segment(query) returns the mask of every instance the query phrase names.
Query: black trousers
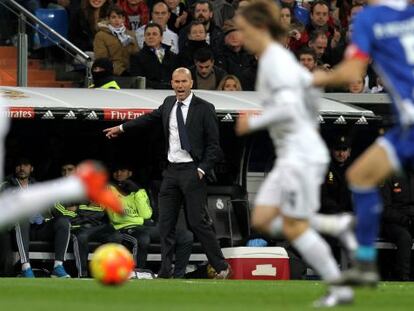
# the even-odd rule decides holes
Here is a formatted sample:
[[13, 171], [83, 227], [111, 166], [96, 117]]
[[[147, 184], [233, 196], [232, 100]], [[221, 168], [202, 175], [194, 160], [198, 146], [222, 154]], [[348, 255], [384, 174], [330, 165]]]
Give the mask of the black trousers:
[[2, 229], [4, 230], [0, 230], [0, 276], [11, 276], [13, 271], [12, 249], [11, 240], [11, 235], [9, 231]]
[[[192, 232], [186, 229], [182, 228], [177, 228], [176, 231], [175, 248], [175, 265], [173, 275], [174, 278], [183, 278], [185, 275], [187, 265], [188, 265], [191, 254], [193, 242], [194, 238]], [[160, 235], [159, 223], [156, 227], [150, 227], [150, 236], [152, 242], [159, 242], [161, 238]]]
[[[144, 269], [146, 265], [148, 253], [148, 249], [151, 243], [155, 243], [160, 242], [160, 232], [159, 225], [154, 226], [138, 226], [120, 230], [123, 233], [125, 233], [131, 236], [136, 240], [138, 245], [137, 254], [135, 260], [137, 268]], [[173, 274], [174, 278], [183, 278], [185, 275], [186, 268], [188, 264], [191, 253], [193, 241], [193, 235], [189, 230], [179, 228], [176, 230], [175, 251], [175, 268]]]
[[114, 229], [112, 225], [108, 224], [103, 224], [97, 226], [80, 228], [73, 231], [74, 236], [73, 243], [74, 252], [76, 257], [76, 263], [78, 271], [80, 277], [86, 277], [88, 274], [88, 259], [89, 249], [88, 242], [100, 242], [104, 243], [108, 242], [117, 243], [122, 243], [122, 237], [120, 233]]
[[150, 238], [150, 229], [146, 227], [142, 226], [136, 226], [134, 227], [120, 230], [121, 233], [125, 233], [133, 237], [137, 242], [137, 247], [138, 247], [135, 260], [136, 268], [140, 269], [144, 269], [146, 264], [148, 253], [148, 249], [151, 241]]
[[222, 252], [211, 225], [208, 223], [206, 215], [207, 191], [207, 187], [204, 179], [200, 180], [198, 175], [197, 166], [193, 163], [186, 163], [184, 164], [170, 164], [164, 172], [159, 197], [159, 222], [161, 245], [162, 264], [160, 274], [161, 276], [166, 277], [171, 274], [171, 267], [174, 250], [176, 231], [176, 225], [180, 209], [184, 202], [184, 205], [189, 228], [200, 242], [204, 249], [210, 263], [217, 272], [227, 269], [227, 264], [224, 259]]
[[412, 239], [413, 237], [412, 233], [408, 228], [401, 226], [397, 224], [385, 224], [384, 227], [384, 232], [387, 238], [389, 238], [397, 247], [395, 265], [394, 269], [396, 276], [399, 280], [408, 280], [410, 276], [411, 256]]
[[29, 262], [29, 245], [30, 241], [42, 240], [47, 241], [54, 241], [55, 256], [55, 260], [64, 262], [70, 238], [70, 222], [68, 218], [64, 217], [58, 217], [39, 225], [30, 223], [29, 221], [21, 222], [15, 226], [16, 240], [22, 265]]

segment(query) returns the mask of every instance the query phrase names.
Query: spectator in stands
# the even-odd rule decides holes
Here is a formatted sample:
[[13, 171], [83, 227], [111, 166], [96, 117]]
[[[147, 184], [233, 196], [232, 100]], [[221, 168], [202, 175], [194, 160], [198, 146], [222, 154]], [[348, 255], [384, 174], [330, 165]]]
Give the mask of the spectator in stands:
[[351, 149], [350, 139], [346, 136], [336, 136], [333, 142], [331, 150], [332, 159], [329, 168], [328, 173], [322, 186], [321, 195], [321, 207], [320, 212], [326, 214], [334, 214], [338, 213], [351, 212], [353, 211], [352, 207], [351, 194], [348, 188], [345, 176], [345, 173], [350, 163]]
[[117, 83], [114, 79], [113, 74], [113, 64], [111, 60], [107, 58], [99, 58], [94, 61], [91, 69], [93, 80], [93, 84], [89, 87], [92, 88], [115, 89], [121, 89]]
[[286, 5], [282, 3], [282, 7], [280, 13], [281, 22], [285, 27], [288, 31], [288, 35], [286, 38], [286, 42], [285, 44], [287, 48], [294, 52], [301, 48], [303, 46], [307, 44], [309, 38], [307, 34], [303, 25], [299, 23], [293, 15], [291, 7]]
[[69, 27], [69, 37], [70, 41], [83, 51], [94, 51], [93, 44], [95, 35], [98, 31], [98, 23], [106, 18], [106, 14], [108, 9], [112, 4], [112, 0], [81, 0], [81, 6], [73, 16], [72, 15]]
[[[155, 23], [160, 25], [163, 30], [162, 39], [163, 44], [170, 47], [170, 51], [176, 54], [180, 53], [179, 52], [178, 41], [178, 37], [176, 33], [169, 29], [167, 24], [171, 14], [169, 10], [167, 5], [163, 2], [158, 2], [152, 7], [151, 18], [152, 16], [151, 22]], [[145, 35], [145, 26], [141, 26], [136, 32], [136, 37], [140, 48], [144, 47]]]
[[352, 5], [350, 12], [348, 16], [348, 26], [350, 25], [355, 18], [355, 17], [359, 12], [363, 10], [364, 6], [360, 4], [356, 4]]
[[[31, 278], [35, 277], [30, 264], [29, 257], [29, 244], [31, 240], [50, 241], [54, 242], [55, 254], [54, 266], [51, 277], [68, 278], [71, 276], [65, 271], [63, 265], [70, 237], [70, 224], [69, 219], [58, 213], [54, 218], [47, 218], [46, 215], [39, 214], [33, 215], [29, 220], [23, 220], [19, 223], [15, 225], [16, 241], [22, 266], [22, 277]], [[13, 175], [6, 178], [5, 182], [1, 185], [1, 191], [14, 188], [19, 189], [24, 189], [36, 182], [32, 175], [34, 167], [31, 161], [26, 158], [21, 158], [16, 162], [15, 171]]]
[[217, 58], [216, 64], [225, 71], [229, 74], [234, 75], [240, 80], [244, 79], [243, 72], [254, 66], [255, 61], [255, 57], [247, 52], [243, 47], [244, 43], [243, 38], [240, 31], [236, 27], [233, 21], [230, 20], [225, 22], [223, 29], [224, 36], [224, 40], [225, 44], [222, 50], [222, 53]]
[[312, 3], [310, 15], [311, 22], [306, 28], [308, 35], [311, 36], [314, 31], [321, 31], [325, 33], [327, 38], [330, 38], [333, 34], [333, 30], [329, 22], [330, 22], [329, 7], [328, 3], [323, 0], [318, 0]]
[[185, 3], [179, 0], [164, 0], [167, 5], [170, 11], [170, 17], [168, 21], [168, 25], [169, 29], [170, 29], [178, 35], [181, 29], [182, 29], [187, 25], [188, 25], [189, 20], [189, 16], [188, 9]]
[[[59, 201], [55, 205], [55, 209], [66, 216], [70, 221], [73, 240], [73, 248], [76, 259], [76, 264], [78, 271], [78, 276], [83, 278], [88, 276], [88, 267], [89, 241], [106, 243], [108, 242], [117, 243], [121, 243], [122, 238], [109, 223], [105, 211], [100, 207], [87, 202], [74, 202], [63, 205]], [[65, 161], [61, 167], [61, 174], [64, 178], [75, 173], [76, 169], [76, 163], [72, 161]]]
[[195, 66], [191, 67], [190, 69], [193, 79], [193, 89], [216, 90], [220, 82], [227, 73], [219, 67], [215, 66], [215, 62], [214, 58], [213, 53], [210, 49], [200, 49], [195, 53], [194, 60]]
[[229, 20], [233, 18], [235, 13], [234, 7], [228, 1], [224, 0], [213, 0], [211, 1], [213, 8], [213, 18], [215, 25], [221, 28], [224, 26], [225, 21]]
[[179, 55], [179, 61], [181, 66], [188, 68], [194, 65], [194, 56], [197, 50], [204, 48], [209, 48], [209, 44], [206, 42], [207, 36], [205, 25], [201, 22], [197, 21], [193, 21], [188, 28], [188, 39], [185, 43], [184, 47], [181, 51]]
[[[213, 17], [213, 6], [211, 2], [207, 0], [198, 0], [195, 4], [194, 8], [193, 19], [199, 21], [203, 23], [206, 29], [207, 33], [207, 37], [206, 42], [210, 45], [212, 50], [218, 55], [223, 43], [223, 35], [220, 27], [215, 25]], [[188, 32], [187, 27], [181, 30], [179, 36], [179, 45], [180, 49], [184, 48], [188, 39]]]
[[300, 5], [297, 1], [293, 0], [280, 0], [281, 4], [290, 8], [293, 10], [295, 18], [303, 25], [307, 26], [309, 24], [310, 18], [309, 14], [309, 10]]
[[140, 52], [131, 56], [130, 63], [130, 70], [132, 75], [143, 76], [146, 78], [146, 84], [147, 88], [158, 89], [171, 89], [170, 81], [172, 73], [178, 66], [178, 56], [170, 51], [170, 46], [164, 45], [162, 43], [162, 30], [161, 26], [152, 22], [145, 27], [145, 39], [144, 46]]
[[297, 57], [300, 63], [305, 67], [311, 72], [312, 72], [316, 69], [317, 65], [316, 55], [314, 50], [310, 48], [304, 47], [306, 48], [303, 48], [297, 53]]
[[405, 177], [399, 176], [393, 176], [386, 181], [382, 189], [383, 201], [384, 209], [382, 217], [383, 221], [383, 230], [385, 238], [396, 244], [397, 248], [395, 260], [395, 265], [393, 268], [396, 280], [403, 281], [410, 281], [411, 259], [411, 249], [413, 244], [414, 230], [414, 176], [413, 172], [409, 172]]
[[100, 30], [96, 35], [94, 41], [94, 52], [96, 58], [109, 58], [113, 63], [114, 70], [113, 71], [115, 76], [129, 75], [128, 71], [129, 67], [129, 59], [131, 54], [138, 52], [138, 48], [135, 36], [133, 32], [126, 29], [124, 25], [125, 21], [125, 14], [123, 10], [116, 6], [113, 6], [108, 9], [107, 15], [108, 21], [99, 23]]
[[368, 91], [368, 90], [365, 84], [365, 76], [361, 76], [358, 80], [355, 81], [350, 83], [348, 89], [349, 92], [355, 94], [367, 93]]
[[242, 74], [242, 78], [239, 80], [241, 81], [243, 90], [248, 91], [254, 91], [255, 89], [256, 80], [258, 65], [258, 60], [256, 56], [254, 56], [254, 60], [251, 66], [245, 70], [244, 70]]
[[376, 82], [372, 88], [371, 89], [371, 93], [375, 94], [380, 93], [386, 93], [386, 91], [384, 87], [383, 83], [380, 77], [376, 77]]
[[242, 87], [240, 82], [238, 78], [234, 75], [226, 75], [220, 82], [218, 87], [217, 90], [226, 91], [242, 91]]
[[125, 27], [130, 30], [135, 31], [140, 27], [147, 24], [149, 21], [149, 9], [147, 5], [144, 0], [118, 0], [117, 5], [126, 13], [125, 20]]
[[322, 66], [326, 69], [330, 68], [329, 64], [324, 63], [323, 57], [325, 53], [328, 46], [328, 39], [324, 31], [315, 31], [310, 38], [308, 45], [314, 52], [316, 56], [316, 61], [318, 66]]

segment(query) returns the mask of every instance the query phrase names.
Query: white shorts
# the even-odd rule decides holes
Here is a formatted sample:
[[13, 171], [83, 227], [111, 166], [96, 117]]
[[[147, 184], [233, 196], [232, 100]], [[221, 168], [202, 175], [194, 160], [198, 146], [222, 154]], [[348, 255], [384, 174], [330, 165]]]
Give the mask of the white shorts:
[[320, 189], [325, 177], [328, 164], [309, 164], [308, 166], [287, 164], [277, 164], [269, 174], [262, 185], [257, 195], [255, 202], [256, 205], [277, 206], [283, 215], [294, 218], [302, 219], [306, 219], [319, 210], [320, 206]]

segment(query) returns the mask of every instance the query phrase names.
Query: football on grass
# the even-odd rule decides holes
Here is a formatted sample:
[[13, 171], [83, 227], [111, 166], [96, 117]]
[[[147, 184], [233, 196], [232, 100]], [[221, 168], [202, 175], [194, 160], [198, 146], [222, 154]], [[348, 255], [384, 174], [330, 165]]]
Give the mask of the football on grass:
[[129, 279], [130, 274], [133, 270], [135, 265], [134, 262], [133, 257], [127, 248], [119, 244], [109, 243], [103, 245], [96, 249], [90, 263], [90, 267], [93, 278], [105, 285], [120, 285]]

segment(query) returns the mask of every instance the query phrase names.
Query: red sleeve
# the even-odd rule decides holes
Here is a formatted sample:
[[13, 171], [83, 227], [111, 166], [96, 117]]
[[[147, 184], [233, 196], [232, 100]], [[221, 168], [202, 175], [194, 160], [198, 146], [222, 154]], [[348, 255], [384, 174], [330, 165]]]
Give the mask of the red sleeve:
[[368, 54], [359, 49], [355, 44], [352, 44], [348, 46], [345, 52], [345, 58], [348, 59], [354, 59], [367, 60], [370, 58]]
[[146, 5], [143, 0], [141, 3], [141, 11], [141, 25], [147, 25], [149, 22], [149, 9], [147, 5]]

